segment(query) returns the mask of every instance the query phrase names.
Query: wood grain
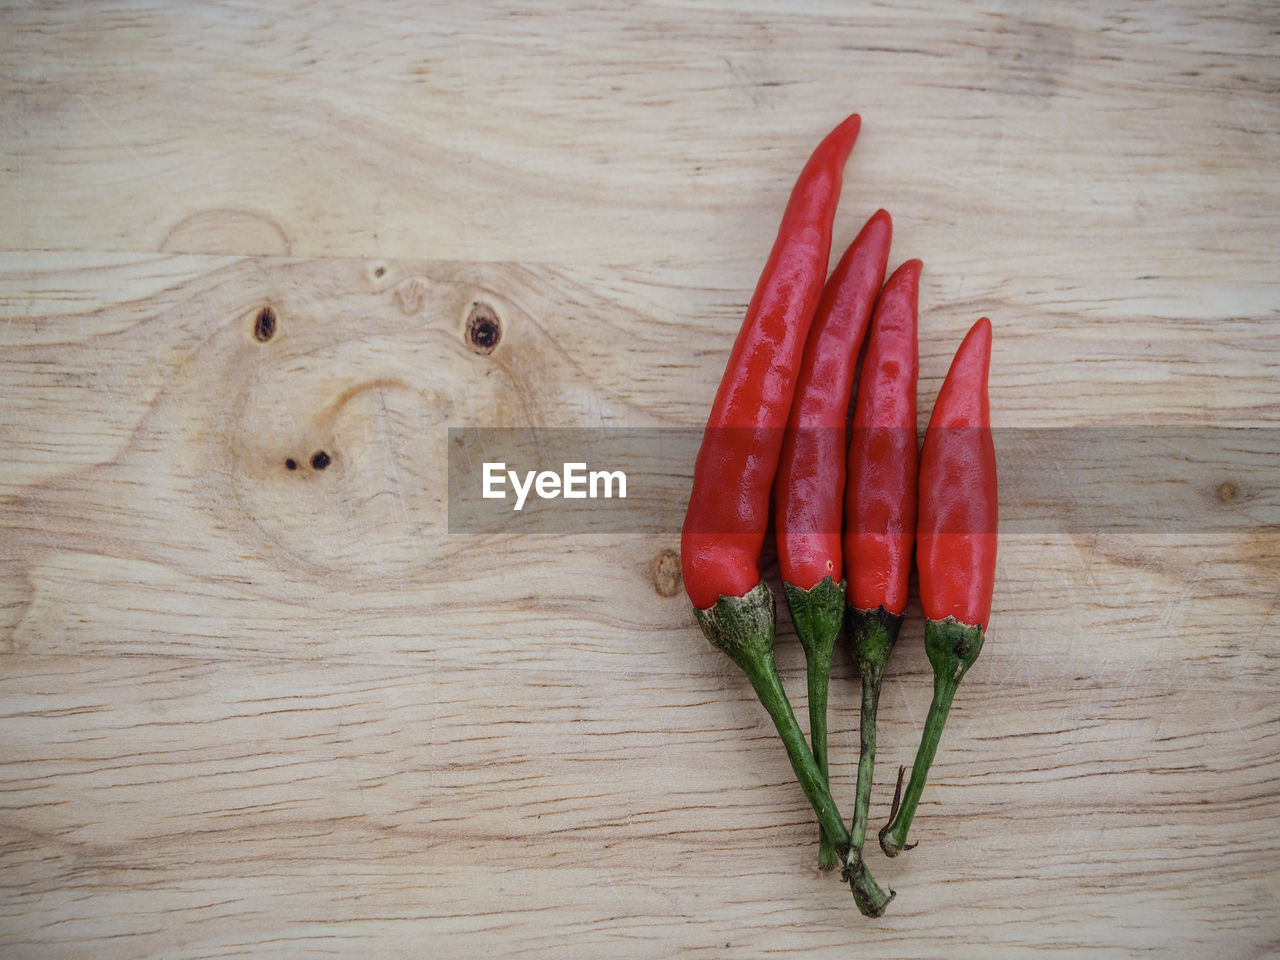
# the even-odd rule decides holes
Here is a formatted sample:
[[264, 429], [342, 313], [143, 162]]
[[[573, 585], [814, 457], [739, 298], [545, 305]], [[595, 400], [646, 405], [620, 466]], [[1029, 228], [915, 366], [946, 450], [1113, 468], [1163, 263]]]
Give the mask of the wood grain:
[[[864, 921], [837, 880], [816, 871], [813, 819], [746, 680], [698, 635], [669, 563], [679, 534], [516, 536], [448, 533], [448, 426], [695, 426], [703, 420], [793, 175], [819, 135], [852, 109], [864, 117], [835, 234], [840, 247], [881, 204], [895, 216], [894, 260], [923, 257], [920, 413], [927, 414], [960, 333], [981, 313], [996, 324], [991, 403], [1000, 426], [1280, 425], [1280, 222], [1277, 9], [1270, 4], [974, 5], [587, 4], [335, 5], [16, 5], [0, 11], [0, 855], [0, 955], [11, 957], [603, 956], [1023, 957], [1264, 957], [1280, 953], [1279, 531], [1013, 534], [1003, 537], [990, 641], [964, 683], [915, 827], [918, 851], [872, 867], [899, 894], [883, 921]], [[884, 694], [873, 824], [886, 818], [892, 771], [911, 759], [931, 689], [914, 606]], [[857, 681], [843, 651], [833, 673], [833, 793], [851, 807]], [[777, 658], [803, 717], [803, 662], [784, 616]], [[467, 318], [480, 302], [499, 319], [501, 343], [487, 355], [467, 341]], [[1223, 501], [1217, 481], [1202, 492], [1215, 509], [1250, 511], [1250, 489]], [[269, 306], [273, 336], [254, 337]]]

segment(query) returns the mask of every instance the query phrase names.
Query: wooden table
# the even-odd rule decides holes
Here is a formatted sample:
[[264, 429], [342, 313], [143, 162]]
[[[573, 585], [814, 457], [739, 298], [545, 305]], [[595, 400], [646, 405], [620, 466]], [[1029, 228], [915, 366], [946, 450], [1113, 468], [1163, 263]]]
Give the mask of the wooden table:
[[[996, 324], [991, 402], [999, 428], [1276, 427], [1280, 422], [1280, 76], [1274, 3], [1118, 4], [584, 4], [241, 4], [7, 5], [0, 18], [0, 851], [0, 954], [7, 958], [419, 956], [1258, 957], [1280, 952], [1280, 740], [1276, 514], [1234, 531], [1055, 527], [1005, 535], [988, 646], [962, 687], [906, 856], [871, 866], [899, 894], [883, 921], [864, 921], [836, 878], [816, 871], [813, 819], [744, 677], [702, 639], [668, 565], [679, 534], [460, 535], [447, 527], [447, 427], [697, 427], [706, 413], [794, 175], [819, 137], [852, 110], [864, 119], [836, 226], [836, 254], [879, 205], [896, 221], [892, 262], [922, 257], [921, 422], [961, 335], [980, 314]], [[885, 820], [893, 771], [912, 756], [931, 689], [915, 606], [884, 693], [874, 825]], [[842, 650], [833, 676], [833, 792], [848, 808], [857, 740], [856, 679]], [[1224, 464], [1203, 503], [1248, 514], [1275, 491]], [[803, 714], [803, 665], [784, 615], [777, 657]], [[489, 354], [466, 338], [474, 303], [497, 315], [502, 339]], [[1073, 501], [1047, 457], [1045, 494]]]

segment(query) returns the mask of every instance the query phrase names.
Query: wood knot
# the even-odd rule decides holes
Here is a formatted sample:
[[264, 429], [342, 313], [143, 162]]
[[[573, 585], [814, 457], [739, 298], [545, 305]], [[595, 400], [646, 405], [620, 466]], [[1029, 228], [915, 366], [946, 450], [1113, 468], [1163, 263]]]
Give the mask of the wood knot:
[[681, 565], [679, 556], [675, 551], [668, 549], [661, 552], [653, 561], [651, 570], [654, 587], [658, 594], [664, 597], [671, 597], [677, 594], [681, 585]]
[[263, 307], [256, 316], [253, 331], [255, 339], [261, 343], [266, 343], [274, 337], [277, 327], [278, 318], [275, 310], [269, 305]]
[[428, 285], [422, 277], [411, 277], [394, 287], [394, 297], [401, 312], [408, 317], [417, 313], [422, 309], [428, 290]]
[[1217, 490], [1217, 495], [1220, 502], [1226, 504], [1232, 503], [1239, 497], [1239, 491], [1236, 485], [1227, 480], [1221, 484]]
[[502, 330], [500, 318], [492, 306], [484, 302], [474, 302], [466, 323], [466, 337], [470, 350], [481, 355], [489, 355], [496, 349], [502, 339]]

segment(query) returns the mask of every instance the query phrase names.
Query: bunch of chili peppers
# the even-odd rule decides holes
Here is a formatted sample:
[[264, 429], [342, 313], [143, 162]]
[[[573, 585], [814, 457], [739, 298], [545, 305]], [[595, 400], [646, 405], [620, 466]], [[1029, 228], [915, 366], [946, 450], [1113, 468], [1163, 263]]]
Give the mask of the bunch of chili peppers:
[[[926, 628], [924, 645], [934, 673], [934, 695], [905, 793], [900, 770], [890, 821], [878, 835], [888, 857], [910, 848], [906, 841], [957, 687], [981, 650], [991, 607], [997, 524], [996, 471], [986, 392], [992, 329], [984, 317], [974, 325], [957, 351], [933, 409], [922, 451], [916, 434], [917, 312], [920, 260], [907, 260], [884, 282], [892, 230], [889, 214], [878, 210], [825, 278], [844, 166], [859, 132], [860, 118], [853, 114], [830, 133], [815, 150], [795, 183], [779, 232], [733, 348], [704, 433], [682, 537], [683, 579], [703, 633], [743, 670], [776, 727], [819, 824], [819, 866], [840, 866], [862, 913], [880, 917], [894, 895], [878, 885], [864, 859], [880, 685], [903, 620], [914, 551]], [[860, 746], [853, 824], [847, 828], [829, 791], [826, 717], [831, 655], [840, 632], [846, 633], [862, 683]], [[783, 588], [807, 666], [810, 747], [795, 717], [774, 662], [775, 601], [759, 570], [772, 499]], [[847, 420], [857, 361], [869, 329], [849, 438]]]

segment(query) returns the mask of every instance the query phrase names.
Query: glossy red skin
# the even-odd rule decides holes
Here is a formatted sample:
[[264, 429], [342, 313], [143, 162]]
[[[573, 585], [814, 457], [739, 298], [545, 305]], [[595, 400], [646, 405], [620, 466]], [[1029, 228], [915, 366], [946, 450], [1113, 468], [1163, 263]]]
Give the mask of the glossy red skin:
[[830, 253], [832, 223], [842, 183], [844, 166], [858, 134], [860, 118], [852, 114], [817, 146], [794, 186], [773, 247], [736, 340], [712, 408], [695, 468], [693, 485], [682, 537], [682, 569], [685, 588], [695, 607], [707, 610], [721, 596], [742, 597], [760, 583], [759, 558], [768, 523], [769, 498], [807, 333], [822, 290]]
[[848, 602], [857, 609], [870, 611], [880, 608], [900, 616], [906, 608], [916, 529], [918, 453], [916, 423], [916, 389], [918, 370], [918, 295], [921, 260], [908, 260], [899, 267], [884, 286], [874, 311], [867, 353], [862, 366], [849, 451], [845, 500], [846, 532], [844, 542]]
[[774, 485], [775, 524], [782, 580], [807, 591], [828, 576], [838, 583], [844, 575], [841, 537], [845, 475], [845, 429], [857, 358], [886, 269], [893, 224], [887, 211], [880, 210], [871, 217], [841, 258], [825, 287], [807, 340]]
[[998, 518], [998, 498], [995, 454], [990, 427], [987, 385], [991, 345], [991, 326], [985, 317], [973, 326], [958, 350], [936, 401], [921, 456], [919, 488], [919, 531], [917, 541], [917, 562], [923, 611], [930, 620], [952, 617], [964, 624], [986, 628], [990, 614], [994, 581]]

